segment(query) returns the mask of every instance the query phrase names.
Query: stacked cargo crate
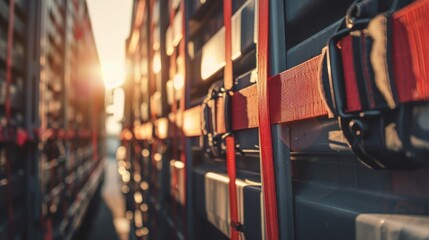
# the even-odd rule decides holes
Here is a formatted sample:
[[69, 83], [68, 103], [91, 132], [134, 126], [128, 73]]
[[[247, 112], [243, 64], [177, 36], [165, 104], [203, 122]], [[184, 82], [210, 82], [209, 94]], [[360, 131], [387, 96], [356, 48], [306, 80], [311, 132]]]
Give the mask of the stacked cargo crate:
[[87, 210], [86, 208], [101, 180], [102, 168], [100, 163], [104, 150], [102, 138], [104, 131], [104, 91], [99, 72], [99, 62], [87, 8], [85, 1], [67, 1], [57, 0], [41, 1], [12, 0], [0, 2], [0, 41], [1, 117], [2, 130], [1, 149], [1, 202], [0, 230], [5, 238], [8, 234], [10, 239], [69, 239], [74, 236]]
[[40, 108], [41, 122], [41, 128], [52, 130], [53, 134], [46, 139], [42, 156], [42, 169], [47, 172], [41, 174], [41, 178], [46, 181], [42, 188], [45, 195], [43, 199], [42, 218], [45, 223], [46, 234], [51, 234], [56, 238], [71, 238], [84, 217], [90, 198], [86, 200], [81, 198], [89, 194], [91, 196], [96, 189], [101, 172], [99, 162], [103, 154], [100, 140], [103, 124], [103, 95], [98, 56], [96, 51], [94, 38], [86, 4], [84, 1], [47, 1], [45, 6], [46, 14], [44, 19], [46, 29], [42, 33], [42, 37], [48, 41], [42, 50], [47, 62], [42, 66], [46, 82], [41, 93], [41, 103], [46, 108]]
[[[232, 63], [232, 76], [233, 84], [230, 90], [237, 93], [241, 90], [255, 84], [257, 79], [256, 70], [256, 48], [257, 34], [256, 25], [257, 1], [248, 0], [246, 1], [209, 1], [190, 4], [190, 16], [189, 27], [191, 48], [189, 65], [193, 66], [189, 73], [191, 101], [192, 106], [203, 104], [210, 112], [210, 121], [205, 116], [204, 119], [210, 125], [205, 128], [206, 133], [199, 138], [199, 143], [194, 142], [193, 147], [194, 151], [193, 170], [195, 192], [193, 201], [198, 218], [195, 229], [197, 236], [202, 236], [206, 232], [211, 232], [213, 239], [221, 239], [232, 235], [230, 211], [230, 207], [228, 189], [230, 180], [227, 174], [227, 162], [222, 130], [217, 122], [228, 121], [229, 116], [215, 111], [217, 96], [210, 95], [213, 93], [221, 97], [222, 88], [227, 88], [225, 66], [226, 68], [226, 58], [230, 56]], [[238, 222], [253, 227], [244, 227], [239, 234], [246, 239], [260, 239], [264, 237], [261, 222], [263, 211], [261, 203], [261, 185], [260, 168], [258, 147], [259, 143], [257, 129], [245, 129], [234, 132], [236, 147], [236, 151], [241, 153], [236, 156], [237, 172], [236, 186], [237, 196]], [[224, 2], [231, 4], [231, 25], [229, 31], [231, 31], [231, 56], [225, 55], [227, 27], [225, 23]], [[252, 212], [245, 212], [245, 209], [252, 209]]]
[[[142, 123], [146, 122], [150, 119], [149, 110], [149, 72], [147, 60], [148, 50], [148, 39], [147, 28], [141, 26], [147, 26], [149, 20], [147, 12], [147, 6], [144, 6], [144, 11], [140, 3], [139, 7], [142, 13], [138, 13], [141, 20], [141, 25], [132, 26], [132, 30], [135, 35], [142, 36], [134, 40], [134, 51], [128, 58], [129, 73], [127, 87], [126, 103], [131, 107], [127, 109], [125, 126], [132, 128], [134, 126], [138, 127]], [[148, 184], [144, 178], [146, 174], [142, 172], [142, 159], [146, 159], [150, 156], [137, 144], [133, 143], [127, 143], [126, 156], [123, 160], [123, 167], [120, 160], [120, 169], [124, 169], [120, 172], [124, 185], [121, 189], [126, 196], [126, 208], [128, 217], [134, 216], [131, 226], [130, 234], [142, 236], [148, 234], [145, 233], [148, 216], [147, 208], [142, 207], [147, 205], [148, 201], [146, 193]], [[128, 134], [132, 134], [130, 131]]]
[[24, 133], [26, 125], [26, 94], [28, 74], [26, 70], [27, 38], [26, 39], [28, 10], [25, 1], [18, 1], [11, 7], [7, 1], [0, 1], [0, 8], [0, 99], [1, 136], [0, 150], [1, 154], [0, 167], [0, 213], [0, 235], [11, 239], [25, 237], [25, 225], [19, 223], [27, 216], [28, 212], [25, 199], [26, 193], [27, 156], [24, 150], [28, 148], [22, 144], [16, 141], [16, 135], [19, 131]]
[[[168, 143], [161, 141], [148, 141], [157, 130], [151, 122], [160, 117], [166, 116], [167, 101], [165, 85], [168, 79], [168, 68], [165, 64], [167, 57], [165, 53], [165, 42], [163, 41], [168, 23], [167, 5], [166, 1], [141, 1], [135, 3], [135, 9], [133, 17], [137, 22], [133, 23], [132, 32], [127, 45], [127, 52], [129, 68], [129, 77], [125, 86], [127, 95], [125, 126], [131, 129], [140, 129], [134, 136], [142, 141], [135, 142], [123, 141], [127, 148], [127, 167], [122, 179], [129, 184], [124, 188], [128, 199], [127, 203], [128, 215], [133, 217], [133, 230], [131, 234], [145, 238], [149, 237], [148, 228], [164, 228], [166, 221], [162, 217], [161, 207], [166, 199], [167, 189], [166, 174], [168, 163], [164, 155]], [[124, 137], [126, 140], [131, 132], [126, 132]]]
[[[130, 65], [130, 73], [125, 89], [132, 96], [126, 106], [128, 113], [125, 124], [129, 130], [134, 133], [134, 138], [138, 141], [130, 141], [124, 138], [124, 144], [129, 147], [130, 171], [141, 171], [141, 180], [149, 186], [147, 193], [149, 202], [149, 212], [153, 213], [150, 222], [145, 225], [153, 229], [170, 229], [167, 231], [151, 232], [150, 236], [156, 239], [168, 236], [175, 238], [185, 238], [188, 228], [194, 228], [188, 224], [189, 206], [186, 199], [196, 205], [196, 213], [191, 213], [201, 234], [206, 230], [211, 232], [216, 236], [228, 234], [229, 228], [218, 226], [219, 230], [214, 230], [209, 222], [214, 213], [206, 210], [205, 198], [212, 198], [214, 204], [221, 204], [226, 199], [216, 199], [223, 196], [212, 196], [209, 189], [205, 190], [205, 175], [215, 177], [213, 184], [218, 184], [227, 191], [227, 183], [222, 182], [225, 174], [225, 161], [204, 154], [207, 146], [200, 145], [206, 137], [185, 139], [183, 130], [183, 113], [185, 109], [203, 102], [209, 89], [218, 86], [218, 91], [222, 85], [222, 73], [225, 55], [224, 51], [225, 31], [223, 24], [222, 1], [208, 1], [204, 3], [197, 1], [188, 4], [190, 20], [186, 20], [185, 26], [189, 26], [188, 35], [183, 32], [185, 9], [183, 1], [168, 1], [168, 4], [156, 1], [135, 1], [132, 30], [127, 43], [127, 52]], [[238, 77], [236, 89], [240, 89], [255, 83], [255, 6], [255, 1], [234, 2], [234, 45], [234, 76]], [[247, 161], [251, 171], [246, 176], [253, 179], [255, 183], [261, 182], [258, 177], [259, 165], [258, 161], [254, 142], [241, 143], [246, 154], [240, 161]], [[192, 152], [187, 152], [188, 141], [192, 142], [194, 161], [189, 163], [192, 167], [188, 179], [197, 180], [191, 185], [199, 194], [193, 195], [186, 185], [186, 156]], [[257, 139], [255, 130], [242, 132], [242, 139]], [[250, 195], [260, 196], [260, 186], [247, 187]], [[228, 210], [224, 209], [224, 216], [214, 216], [221, 219], [222, 225], [227, 225]], [[260, 223], [260, 216], [252, 216], [252, 222]], [[257, 237], [261, 235], [261, 228], [255, 228]], [[258, 196], [255, 207], [260, 208]], [[192, 68], [186, 69], [186, 60]], [[133, 194], [128, 194], [131, 203]], [[190, 77], [186, 79], [186, 70]], [[143, 29], [136, 33], [135, 29]], [[206, 190], [209, 195], [204, 197]], [[212, 217], [211, 222], [217, 221]], [[185, 42], [189, 35], [189, 42]], [[185, 81], [189, 81], [186, 88]]]
[[[391, 215], [402, 213], [415, 220], [409, 228], [427, 229], [428, 195], [427, 148], [417, 168], [411, 163], [420, 152], [414, 149], [399, 158], [405, 168], [389, 165], [397, 152], [385, 146], [392, 136], [385, 133], [391, 120], [406, 130], [409, 122], [396, 116], [398, 109], [367, 116], [365, 111], [355, 113], [359, 122], [384, 122], [369, 131], [366, 124], [356, 130], [356, 125], [343, 123], [344, 118], [329, 102], [342, 103], [337, 98], [342, 87], [346, 88], [351, 100], [360, 101], [373, 93], [348, 89], [341, 83], [344, 79], [334, 81], [332, 71], [343, 71], [325, 68], [342, 64], [339, 58], [360, 59], [356, 55], [374, 53], [366, 36], [368, 29], [346, 29], [344, 19], [349, 20], [356, 6], [350, 1], [287, 0], [281, 1], [257, 0], [218, 1], [214, 0], [183, 0], [160, 1], [161, 9], [156, 8], [158, 1], [135, 0], [133, 11], [132, 28], [127, 44], [127, 56], [130, 63], [130, 72], [125, 89], [127, 97], [125, 127], [122, 138], [128, 154], [126, 166], [132, 177], [138, 172], [139, 178], [126, 182], [133, 192], [129, 196], [130, 216], [136, 228], [145, 229], [144, 238], [159, 239], [377, 239], [372, 236], [386, 229], [397, 232], [391, 227], [377, 223], [391, 220], [403, 226], [409, 224]], [[329, 39], [336, 39], [338, 28], [345, 36], [354, 38], [353, 54], [342, 52], [346, 44], [337, 42], [331, 45], [339, 56], [335, 63], [325, 63], [330, 54], [320, 54]], [[400, 3], [397, 7], [411, 6], [423, 12], [429, 8], [429, 0], [413, 1], [358, 1], [376, 13], [383, 13], [391, 2]], [[370, 85], [372, 91], [378, 88], [371, 77], [354, 76], [363, 73], [374, 74], [361, 66], [372, 67], [369, 58], [360, 56], [362, 62], [347, 73], [356, 78], [360, 88]], [[421, 38], [428, 21], [423, 14], [408, 24], [420, 31], [407, 33]], [[417, 52], [419, 61], [414, 63], [422, 72], [427, 71], [427, 59]], [[141, 203], [131, 196], [140, 190], [143, 196]], [[418, 38], [415, 48], [423, 49], [424, 41]], [[140, 221], [143, 209], [151, 221]], [[428, 144], [428, 131], [418, 136]], [[373, 136], [379, 134], [378, 139], [363, 135], [362, 130]], [[426, 98], [422, 106], [427, 114], [428, 104]], [[414, 116], [412, 128], [420, 126]], [[228, 137], [234, 137], [234, 144], [227, 144]], [[407, 9], [400, 14], [410, 14], [411, 10]], [[141, 231], [131, 235], [141, 237]], [[361, 100], [351, 99], [357, 95]], [[364, 231], [369, 227], [373, 232]]]

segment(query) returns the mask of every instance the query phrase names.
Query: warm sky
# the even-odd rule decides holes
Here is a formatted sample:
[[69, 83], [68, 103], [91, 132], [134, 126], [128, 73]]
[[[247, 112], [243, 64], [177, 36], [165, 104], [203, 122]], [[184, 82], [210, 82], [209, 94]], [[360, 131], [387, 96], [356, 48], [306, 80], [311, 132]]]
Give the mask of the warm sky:
[[[120, 86], [125, 78], [125, 41], [129, 34], [132, 10], [132, 4], [133, 0], [87, 0], [94, 33], [98, 52], [100, 58], [103, 75], [103, 79], [107, 90]], [[120, 123], [123, 117], [123, 113], [124, 95], [121, 89], [114, 90], [113, 105], [108, 106], [106, 111], [114, 114], [106, 119], [106, 129], [108, 134], [119, 134], [122, 128]]]
[[122, 82], [125, 76], [125, 41], [129, 34], [133, 0], [87, 0], [88, 5], [97, 47], [102, 67], [104, 80], [106, 84], [106, 88], [111, 88], [116, 86]]

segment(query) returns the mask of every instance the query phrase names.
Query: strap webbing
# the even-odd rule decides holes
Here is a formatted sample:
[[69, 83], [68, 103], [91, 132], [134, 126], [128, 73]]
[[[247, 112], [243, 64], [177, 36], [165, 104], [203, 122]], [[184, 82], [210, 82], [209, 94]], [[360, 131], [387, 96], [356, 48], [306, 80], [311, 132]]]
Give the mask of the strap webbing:
[[[235, 140], [234, 136], [231, 134], [225, 137], [226, 149], [226, 158], [227, 172], [229, 179], [229, 195], [230, 217], [230, 239], [235, 240], [239, 240], [239, 233], [237, 228], [241, 225], [238, 218], [237, 188], [236, 183], [236, 175]], [[232, 90], [233, 86], [233, 65], [231, 57], [232, 57], [232, 26], [231, 22], [232, 12], [232, 4], [231, 0], [224, 0], [223, 3], [224, 16], [225, 34], [225, 57], [224, 80], [224, 88], [228, 90]], [[216, 113], [225, 113], [223, 111]], [[221, 129], [217, 128], [215, 129], [218, 131]], [[229, 94], [227, 91], [225, 94]], [[223, 122], [222, 120], [217, 122]]]
[[[400, 102], [421, 101], [425, 101], [429, 100], [429, 49], [428, 45], [429, 37], [429, 0], [422, 0], [414, 3], [393, 14], [393, 43], [393, 65], [395, 80], [397, 87]], [[413, 81], [409, 81], [410, 75]]]
[[261, 166], [262, 182], [265, 216], [266, 239], [275, 240], [279, 238], [278, 227], [278, 218], [275, 175], [273, 154], [270, 113], [270, 100], [268, 83], [269, 59], [269, 0], [259, 0], [258, 9], [258, 32], [257, 55], [258, 82], [257, 85], [258, 98], [259, 132], [260, 150]]
[[295, 121], [324, 116], [328, 114], [326, 107], [322, 98], [319, 93], [319, 76], [318, 74], [320, 62], [320, 55], [313, 58], [286, 71], [269, 79], [269, 92], [271, 100], [270, 103], [270, 108], [271, 124], [282, 123], [287, 123]]
[[[286, 71], [272, 77], [267, 81], [269, 93], [272, 100], [269, 103], [269, 111], [271, 124], [285, 123], [328, 115], [328, 111], [321, 96], [320, 96], [318, 87], [319, 83], [319, 78], [318, 74], [320, 62], [320, 55], [313, 58]], [[259, 126], [258, 117], [258, 94], [256, 84], [234, 93], [231, 100], [232, 110], [233, 115], [232, 120], [232, 130], [236, 131], [245, 129], [256, 128]], [[198, 123], [201, 116], [201, 109], [199, 105], [190, 109], [185, 112], [186, 120], [189, 124], [185, 124], [184, 132], [189, 137], [201, 135], [201, 129]], [[224, 112], [224, 105], [219, 103], [224, 100], [219, 97], [216, 112]], [[224, 121], [216, 121], [217, 129], [225, 129]]]
[[[429, 48], [427, 45], [429, 38], [429, 1], [427, 0], [421, 0], [413, 3], [394, 13], [393, 12], [391, 23], [391, 36], [384, 36], [391, 39], [391, 52], [386, 52], [387, 61], [390, 61], [392, 70], [382, 69], [388, 73], [389, 80], [393, 81], [392, 86], [388, 86], [388, 82], [382, 82], [375, 77], [377, 84], [377, 89], [386, 96], [386, 91], [393, 97], [392, 101], [396, 103], [402, 103], [424, 101], [429, 101]], [[367, 95], [362, 97], [358, 90], [358, 83], [364, 81], [375, 81], [366, 75], [369, 69], [365, 68], [362, 71], [363, 79], [359, 79], [358, 76], [360, 69], [356, 69], [356, 62], [360, 60], [353, 54], [353, 50], [357, 47], [352, 45], [353, 40], [353, 36], [348, 36], [340, 41], [344, 75], [347, 106], [347, 111], [351, 112], [377, 108], [377, 105], [372, 104], [367, 108], [362, 103], [364, 99], [375, 100], [375, 94], [369, 83], [365, 85]], [[368, 54], [363, 49], [361, 55]], [[385, 97], [387, 103], [392, 98]], [[377, 51], [384, 50], [382, 47], [378, 47]], [[366, 40], [362, 37], [362, 41]]]

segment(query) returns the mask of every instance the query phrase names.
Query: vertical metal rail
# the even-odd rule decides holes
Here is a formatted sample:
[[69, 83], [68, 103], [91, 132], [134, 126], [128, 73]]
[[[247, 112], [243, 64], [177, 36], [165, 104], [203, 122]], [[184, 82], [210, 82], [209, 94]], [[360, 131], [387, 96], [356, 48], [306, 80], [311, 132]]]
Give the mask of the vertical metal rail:
[[[284, 240], [293, 240], [294, 238], [293, 196], [292, 185], [292, 177], [290, 155], [290, 149], [285, 142], [284, 136], [289, 134], [289, 128], [285, 128], [278, 124], [272, 126], [273, 150], [274, 164], [276, 183], [278, 210], [279, 232], [279, 239]], [[278, 74], [285, 70], [287, 66], [286, 64], [287, 60], [285, 57], [287, 51], [286, 47], [285, 22], [285, 5], [283, 1], [270, 1], [270, 55], [269, 59], [270, 63], [270, 75], [273, 76]]]
[[[40, 1], [36, 0], [27, 2], [27, 33], [26, 52], [28, 57], [26, 59], [26, 81], [25, 118], [25, 127], [28, 133], [32, 134], [35, 140], [34, 131], [37, 128], [36, 109], [38, 105], [32, 99], [38, 99], [37, 87], [37, 80], [39, 75], [38, 60], [39, 62], [38, 51], [39, 41], [38, 41], [40, 32], [38, 31], [40, 14], [39, 7]], [[39, 153], [37, 148], [37, 144], [32, 144], [27, 148], [26, 159], [26, 202], [25, 204], [27, 213], [25, 222], [26, 230], [26, 237], [32, 236], [32, 239], [39, 240], [41, 239], [41, 234], [36, 223], [39, 221], [40, 213], [38, 206], [40, 206], [39, 188], [38, 165]]]
[[292, 179], [292, 174], [290, 154], [290, 149], [284, 141], [290, 140], [289, 139], [290, 128], [278, 124], [272, 126], [272, 137], [277, 140], [273, 142], [273, 150], [275, 169], [276, 184], [278, 205], [279, 221], [279, 236], [281, 240], [294, 240], [294, 207], [293, 202]]
[[[169, 60], [166, 54], [166, 43], [164, 39], [166, 39], [166, 30], [168, 26], [169, 21], [169, 16], [168, 1], [162, 0], [159, 1], [160, 9], [160, 44], [161, 62], [163, 67], [161, 67], [161, 73], [162, 85], [161, 92], [163, 108], [162, 109], [162, 116], [166, 116], [166, 106], [168, 106], [166, 87], [166, 83], [169, 78], [169, 69], [163, 66], [168, 66], [167, 61]], [[165, 209], [166, 205], [166, 200], [168, 196], [170, 183], [169, 174], [169, 160], [166, 156], [165, 149], [162, 156], [161, 188], [162, 200], [160, 204], [161, 205], [161, 209]], [[162, 218], [161, 223], [161, 228], [167, 228], [168, 224], [165, 218]], [[161, 231], [160, 235], [160, 239], [167, 239], [168, 233], [165, 231]]]
[[182, 11], [183, 16], [182, 23], [182, 40], [180, 44], [179, 54], [182, 54], [184, 64], [183, 73], [184, 82], [180, 107], [182, 111], [181, 117], [182, 119], [181, 123], [182, 123], [181, 129], [182, 129], [181, 135], [182, 149], [181, 159], [185, 164], [185, 185], [186, 183], [185, 192], [186, 190], [185, 198], [186, 220], [185, 238], [190, 240], [195, 239], [193, 235], [194, 231], [193, 227], [194, 215], [192, 199], [193, 191], [192, 177], [193, 161], [191, 147], [189, 138], [186, 138], [183, 132], [184, 116], [184, 112], [189, 105], [189, 101], [190, 99], [188, 94], [186, 94], [190, 92], [189, 76], [188, 75], [189, 71], [188, 66], [189, 58], [187, 49], [187, 45], [189, 37], [187, 30], [187, 25], [190, 18], [188, 8], [189, 10], [189, 0], [183, 0], [180, 7]]

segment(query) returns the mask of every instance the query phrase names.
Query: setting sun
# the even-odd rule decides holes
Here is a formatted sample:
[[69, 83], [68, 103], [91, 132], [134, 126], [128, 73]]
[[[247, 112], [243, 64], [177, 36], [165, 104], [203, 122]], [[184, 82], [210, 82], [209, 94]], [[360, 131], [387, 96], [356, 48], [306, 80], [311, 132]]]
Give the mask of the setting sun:
[[107, 63], [102, 66], [102, 71], [104, 84], [107, 90], [113, 89], [120, 86], [124, 83], [125, 71], [122, 63]]

